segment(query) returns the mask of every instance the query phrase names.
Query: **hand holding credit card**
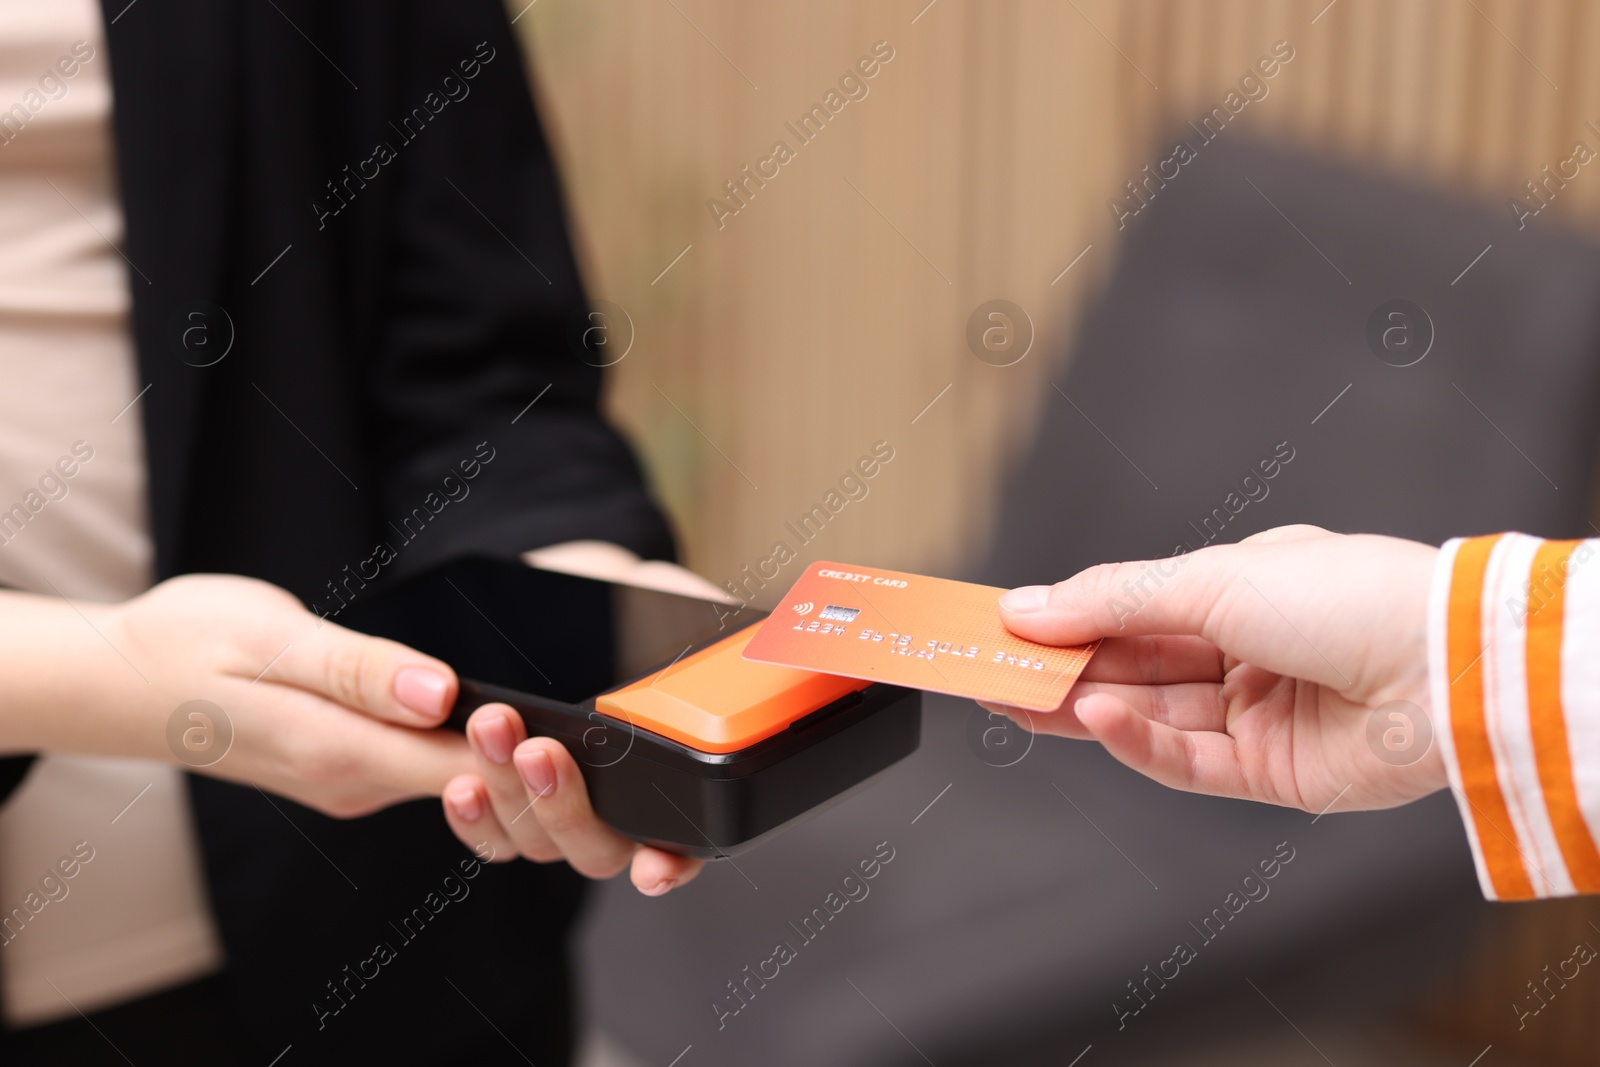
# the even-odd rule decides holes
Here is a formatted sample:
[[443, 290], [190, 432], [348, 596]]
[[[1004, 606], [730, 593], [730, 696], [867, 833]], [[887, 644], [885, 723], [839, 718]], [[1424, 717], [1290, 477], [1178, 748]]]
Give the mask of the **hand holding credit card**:
[[882, 569], [818, 562], [808, 567], [744, 649], [745, 659], [982, 700], [1040, 711], [1058, 709], [1099, 643], [1064, 648], [1035, 643], [1013, 635], [1002, 625], [996, 604], [1003, 589]]

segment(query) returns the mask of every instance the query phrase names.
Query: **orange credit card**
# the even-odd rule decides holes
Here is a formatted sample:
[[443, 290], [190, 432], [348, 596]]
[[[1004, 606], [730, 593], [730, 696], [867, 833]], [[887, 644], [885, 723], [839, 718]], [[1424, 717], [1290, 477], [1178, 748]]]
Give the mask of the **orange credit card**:
[[1062, 648], [1035, 643], [1011, 634], [1001, 623], [997, 605], [1000, 588], [873, 568], [820, 562], [810, 565], [749, 642], [742, 655], [749, 660], [989, 701], [1040, 711], [1057, 710], [1099, 643]]

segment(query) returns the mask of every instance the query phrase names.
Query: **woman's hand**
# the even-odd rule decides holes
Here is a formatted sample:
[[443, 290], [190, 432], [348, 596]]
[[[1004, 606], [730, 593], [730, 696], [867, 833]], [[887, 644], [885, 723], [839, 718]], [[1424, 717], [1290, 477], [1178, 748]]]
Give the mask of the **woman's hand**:
[[[595, 879], [608, 879], [630, 865], [633, 885], [646, 895], [659, 896], [695, 878], [704, 863], [638, 844], [613, 831], [594, 813], [580, 769], [564, 746], [551, 738], [528, 738], [521, 717], [507, 704], [481, 706], [469, 719], [467, 732], [476, 763], [472, 770], [449, 781], [443, 796], [445, 816], [463, 843], [489, 842], [498, 861], [521, 857], [540, 863], [564, 859], [578, 872]], [[628, 549], [603, 541], [574, 541], [525, 552], [522, 560], [534, 567], [720, 602], [738, 602], [703, 578], [675, 564], [642, 560]]]
[[1101, 565], [1054, 586], [1014, 589], [1000, 597], [1001, 618], [1012, 633], [1058, 647], [1106, 639], [1059, 711], [1041, 714], [996, 707], [1036, 731], [1099, 741], [1121, 762], [1171, 787], [1321, 811], [1338, 799], [1341, 809], [1390, 807], [1413, 800], [1447, 785], [1440, 751], [1384, 758], [1369, 740], [1369, 720], [1379, 709], [1428, 714], [1427, 607], [1437, 549], [1390, 537], [1337, 535], [1313, 526], [1295, 526], [1266, 531], [1235, 545], [1211, 547], [1166, 560]]
[[357, 633], [316, 617], [288, 592], [265, 582], [235, 576], [195, 575], [168, 580], [121, 604], [90, 610], [103, 615], [106, 640], [126, 661], [111, 665], [113, 721], [48, 747], [183, 759], [185, 754], [167, 749], [167, 720], [180, 705], [199, 698], [221, 707], [233, 734], [228, 749], [213, 763], [184, 759], [196, 771], [277, 792], [332, 816], [362, 815], [406, 799], [439, 794], [450, 778], [473, 766], [469, 747], [460, 735], [431, 729], [444, 720], [457, 694], [457, 680], [450, 666], [398, 643]]
[[[291, 594], [266, 582], [228, 575], [190, 575], [166, 581], [123, 603], [107, 605], [0, 591], [0, 686], [9, 698], [0, 708], [0, 752], [62, 751], [180, 761], [196, 772], [260, 787], [336, 817], [356, 817], [414, 797], [452, 795], [445, 812], [452, 827], [470, 847], [487, 839], [506, 858], [519, 854], [544, 862], [564, 859], [590, 877], [609, 877], [633, 859], [635, 885], [656, 895], [693, 877], [701, 864], [634, 845], [600, 822], [591, 809], [578, 768], [560, 744], [547, 738], [525, 741], [520, 720], [504, 705], [485, 706], [472, 719], [473, 740], [439, 729], [456, 699], [458, 682], [450, 666], [396, 642], [353, 632], [309, 613]], [[199, 759], [170, 738], [191, 726], [178, 709], [192, 700], [209, 701], [226, 719], [202, 726], [223, 749]], [[520, 819], [529, 803], [528, 782], [541, 802]]]
[[443, 799], [446, 819], [463, 842], [489, 842], [497, 859], [525, 858], [540, 863], [565, 859], [577, 872], [594, 879], [608, 879], [631, 864], [631, 881], [644, 894], [657, 897], [695, 878], [704, 863], [634, 843], [603, 823], [593, 811], [579, 766], [564, 746], [550, 737], [528, 738], [521, 718], [510, 706], [496, 703], [478, 708], [469, 719], [467, 731], [476, 760], [475, 772], [460, 775], [446, 786]]
[[458, 682], [450, 666], [398, 643], [350, 631], [311, 615], [290, 594], [267, 583], [230, 576], [190, 576], [167, 581], [112, 611], [107, 637], [151, 680], [148, 688], [125, 677], [123, 692], [161, 714], [196, 696], [214, 702], [228, 715], [234, 733], [228, 754], [203, 772], [256, 785], [336, 816], [361, 815], [412, 797], [445, 795], [449, 825], [469, 847], [487, 840], [501, 857], [523, 856], [542, 862], [565, 860], [586, 877], [609, 878], [634, 858], [634, 881], [642, 889], [657, 895], [694, 877], [699, 863], [638, 847], [595, 817], [577, 766], [561, 744], [548, 738], [526, 741], [520, 718], [504, 704], [480, 708], [468, 726], [472, 742], [453, 732], [434, 730], [447, 716], [457, 696]]

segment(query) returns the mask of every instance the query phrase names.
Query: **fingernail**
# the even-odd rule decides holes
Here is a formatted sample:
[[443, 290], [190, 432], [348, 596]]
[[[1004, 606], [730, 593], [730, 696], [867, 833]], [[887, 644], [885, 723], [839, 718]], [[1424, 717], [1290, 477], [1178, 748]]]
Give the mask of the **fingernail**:
[[554, 768], [549, 755], [540, 748], [534, 748], [530, 751], [519, 753], [516, 760], [517, 767], [526, 785], [537, 797], [544, 796], [553, 791], [556, 785], [556, 777]]
[[450, 684], [449, 678], [434, 671], [422, 668], [405, 668], [396, 675], [393, 687], [394, 696], [402, 706], [434, 723], [446, 713], [445, 700]]
[[461, 788], [448, 793], [446, 798], [456, 816], [465, 822], [474, 823], [479, 819], [482, 813], [482, 807], [476, 790], [469, 788]]
[[650, 897], [655, 897], [663, 895], [677, 886], [677, 881], [672, 879], [669, 879], [658, 882], [654, 886], [647, 888], [641, 888], [640, 891], [643, 895]]
[[1038, 611], [1045, 607], [1049, 599], [1050, 587], [1036, 585], [1016, 588], [1003, 593], [999, 599], [999, 606], [1010, 613], [1026, 613]]
[[514, 742], [511, 724], [503, 713], [498, 715], [485, 715], [474, 724], [474, 735], [480, 751], [491, 762], [498, 765], [503, 765], [511, 761]]

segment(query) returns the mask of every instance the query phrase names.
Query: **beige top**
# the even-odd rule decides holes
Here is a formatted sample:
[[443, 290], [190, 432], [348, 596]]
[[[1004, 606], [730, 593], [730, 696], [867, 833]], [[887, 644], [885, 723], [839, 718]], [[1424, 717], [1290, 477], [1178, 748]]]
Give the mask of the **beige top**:
[[[92, 0], [0, 0], [0, 583], [78, 600], [123, 600], [149, 587], [151, 566], [139, 380], [129, 330], [130, 285], [148, 284], [118, 251], [124, 225], [113, 178], [109, 72], [99, 5]], [[206, 903], [196, 840], [182, 777], [172, 766], [142, 761], [48, 755], [0, 812], [0, 996], [9, 1025], [31, 1025], [95, 1010], [192, 979], [219, 968], [223, 954]]]

